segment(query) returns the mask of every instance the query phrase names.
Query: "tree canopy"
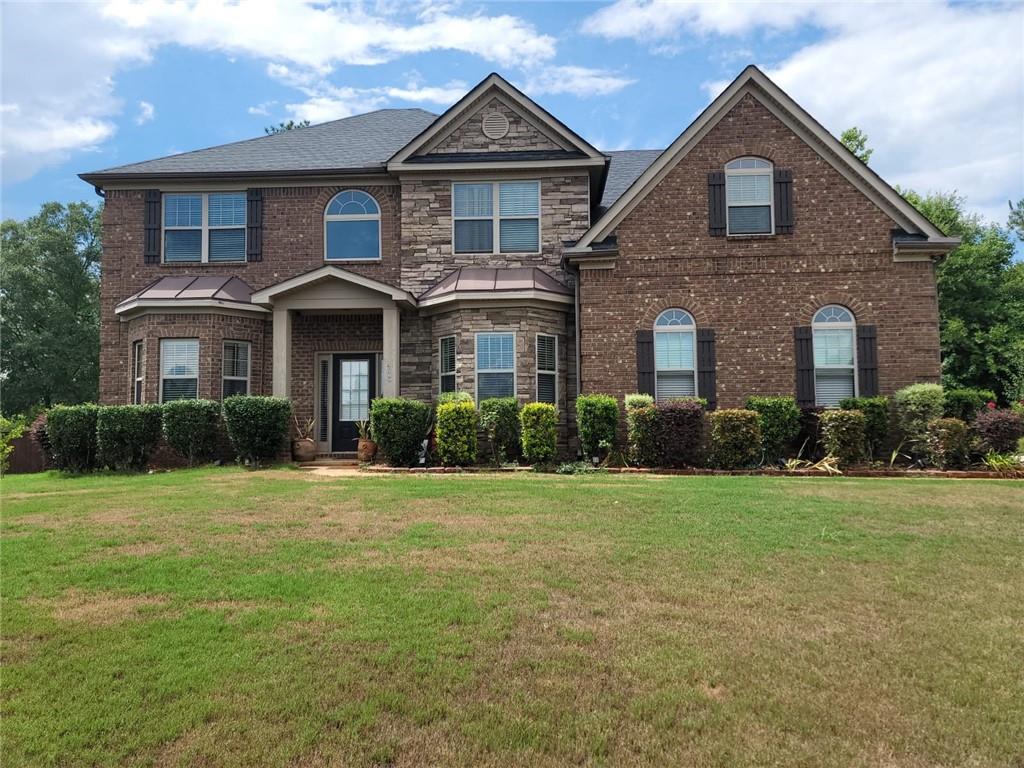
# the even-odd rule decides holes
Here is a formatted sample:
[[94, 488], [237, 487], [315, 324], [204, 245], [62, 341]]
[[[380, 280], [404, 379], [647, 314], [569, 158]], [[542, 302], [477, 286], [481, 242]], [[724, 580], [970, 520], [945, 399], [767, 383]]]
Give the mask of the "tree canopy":
[[868, 138], [866, 134], [857, 127], [854, 126], [847, 129], [841, 134], [840, 139], [841, 143], [866, 165], [869, 164], [870, 158], [874, 150], [867, 146]]
[[281, 122], [275, 126], [268, 126], [264, 129], [266, 134], [269, 135], [281, 133], [297, 129], [308, 127], [311, 125], [310, 121], [306, 119], [298, 122], [291, 120]]

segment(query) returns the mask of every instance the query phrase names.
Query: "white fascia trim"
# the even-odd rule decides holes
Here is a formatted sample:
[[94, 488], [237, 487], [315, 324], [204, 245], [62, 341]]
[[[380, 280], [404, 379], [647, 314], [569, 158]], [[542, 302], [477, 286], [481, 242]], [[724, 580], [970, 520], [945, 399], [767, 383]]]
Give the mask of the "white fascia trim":
[[[891, 213], [904, 226], [933, 238], [943, 238], [942, 233], [873, 171], [859, 161], [848, 163], [841, 159], [850, 152], [800, 106], [758, 69], [751, 65], [746, 68], [684, 131], [598, 220], [579, 241], [576, 248], [584, 247], [607, 236], [664, 177], [728, 112], [748, 92], [796, 133], [825, 160], [875, 202], [887, 203]], [[811, 139], [816, 140], [830, 151], [822, 152]]]
[[118, 304], [114, 313], [124, 319], [151, 312], [182, 313], [211, 312], [266, 314], [270, 312], [266, 308], [242, 302], [228, 301], [213, 299], [131, 299]]
[[[273, 304], [273, 297], [305, 286], [326, 278], [331, 277], [379, 292], [388, 296], [395, 301], [404, 301], [415, 307], [417, 303], [415, 297], [408, 292], [390, 285], [357, 274], [337, 267], [328, 265], [304, 274], [289, 279], [269, 287], [253, 293], [250, 300], [255, 304]], [[369, 263], [380, 263], [377, 259]]]
[[603, 167], [607, 161], [602, 158], [581, 158], [564, 160], [514, 160], [490, 162], [412, 163], [389, 163], [388, 172], [415, 173], [447, 172], [458, 171], [509, 171], [539, 169], [562, 169], [575, 167], [590, 168]]

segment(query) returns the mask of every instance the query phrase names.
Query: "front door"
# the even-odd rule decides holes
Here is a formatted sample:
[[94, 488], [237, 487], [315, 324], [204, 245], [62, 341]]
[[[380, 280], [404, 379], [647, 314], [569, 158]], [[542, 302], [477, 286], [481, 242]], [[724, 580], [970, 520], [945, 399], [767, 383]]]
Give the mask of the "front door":
[[358, 436], [357, 421], [369, 420], [369, 406], [371, 398], [376, 395], [376, 373], [375, 354], [338, 354], [333, 357], [333, 379], [335, 383], [332, 402], [333, 422], [331, 448], [332, 452], [356, 452]]

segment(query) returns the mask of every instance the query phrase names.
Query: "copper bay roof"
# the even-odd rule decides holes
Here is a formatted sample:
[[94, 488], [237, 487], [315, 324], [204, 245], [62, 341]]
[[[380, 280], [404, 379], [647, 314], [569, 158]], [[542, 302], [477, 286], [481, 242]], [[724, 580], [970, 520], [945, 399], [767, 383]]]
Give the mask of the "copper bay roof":
[[261, 308], [251, 304], [250, 299], [253, 290], [247, 283], [236, 277], [222, 277], [172, 276], [160, 278], [118, 304], [115, 311], [119, 314], [138, 308], [150, 306], [164, 306], [173, 310], [177, 306], [232, 306], [260, 311], [266, 311]]
[[504, 268], [461, 267], [450, 273], [420, 296], [420, 302], [462, 294], [539, 292], [561, 296], [572, 296], [572, 290], [541, 269], [536, 267]]

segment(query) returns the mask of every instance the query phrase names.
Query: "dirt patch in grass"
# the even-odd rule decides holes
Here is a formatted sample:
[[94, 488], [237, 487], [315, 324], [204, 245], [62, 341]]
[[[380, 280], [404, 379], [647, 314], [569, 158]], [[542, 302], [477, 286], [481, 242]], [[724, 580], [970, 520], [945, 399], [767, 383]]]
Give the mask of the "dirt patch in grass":
[[88, 592], [75, 588], [67, 590], [59, 599], [39, 602], [50, 609], [54, 617], [60, 621], [75, 622], [99, 626], [112, 625], [140, 617], [150, 609], [162, 607], [168, 605], [168, 599], [158, 596], [136, 595], [126, 595], [109, 592]]

